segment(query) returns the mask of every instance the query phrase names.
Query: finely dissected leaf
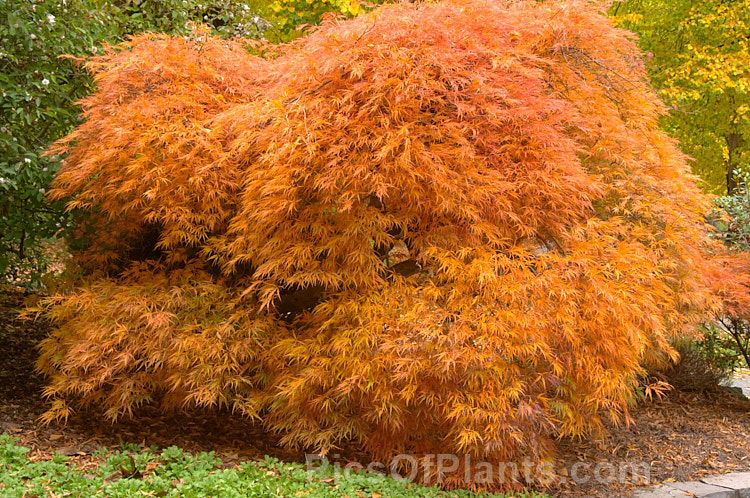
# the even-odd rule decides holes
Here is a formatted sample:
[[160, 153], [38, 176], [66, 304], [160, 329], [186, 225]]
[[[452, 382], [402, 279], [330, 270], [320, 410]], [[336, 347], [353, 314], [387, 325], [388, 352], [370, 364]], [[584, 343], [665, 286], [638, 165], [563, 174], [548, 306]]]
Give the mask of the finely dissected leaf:
[[471, 454], [474, 460], [505, 461], [524, 456], [544, 458], [553, 436], [602, 430], [602, 417], [625, 418], [643, 362], [671, 356], [668, 337], [689, 331], [706, 312], [720, 308], [709, 279], [723, 268], [718, 244], [708, 238], [702, 216], [709, 209], [674, 142], [656, 126], [664, 109], [647, 83], [638, 50], [627, 35], [586, 2], [510, 2], [458, 0], [434, 4], [397, 4], [349, 21], [331, 22], [266, 61], [223, 41], [143, 36], [89, 63], [100, 89], [84, 102], [87, 122], [57, 148], [68, 155], [54, 194], [83, 210], [81, 236], [94, 227], [79, 260], [88, 273], [74, 293], [49, 300], [48, 311], [60, 327], [44, 344], [39, 368], [51, 377], [48, 393], [85, 404], [101, 403], [113, 418], [142, 403], [225, 405], [259, 417], [288, 444], [328, 451], [346, 439], [358, 441], [374, 458], [385, 459], [401, 452]]

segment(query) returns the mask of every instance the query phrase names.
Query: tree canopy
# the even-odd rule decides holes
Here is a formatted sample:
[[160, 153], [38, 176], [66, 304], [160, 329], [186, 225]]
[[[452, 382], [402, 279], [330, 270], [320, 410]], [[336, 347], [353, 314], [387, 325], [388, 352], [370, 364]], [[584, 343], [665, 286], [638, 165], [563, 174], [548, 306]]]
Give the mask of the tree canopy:
[[50, 241], [65, 238], [71, 226], [62, 202], [49, 202], [45, 195], [54, 174], [60, 165], [57, 157], [42, 154], [53, 142], [70, 132], [79, 122], [79, 112], [74, 103], [89, 93], [93, 88], [86, 72], [81, 70], [73, 57], [84, 57], [101, 53], [103, 44], [119, 42], [132, 35], [150, 31], [182, 36], [191, 32], [191, 25], [206, 24], [213, 34], [228, 38], [268, 38], [276, 40], [288, 40], [300, 34], [299, 25], [318, 23], [325, 12], [353, 15], [362, 10], [359, 4], [346, 1], [310, 0], [257, 1], [239, 2], [232, 0], [146, 0], [132, 1], [92, 0], [50, 1], [10, 1], [0, 2], [0, 42], [0, 195], [0, 284], [10, 282], [30, 288], [39, 287], [52, 259]]
[[165, 407], [222, 405], [260, 419], [286, 443], [325, 451], [351, 439], [381, 461], [402, 452], [471, 454], [475, 462], [547, 457], [552, 436], [602, 430], [604, 417], [625, 419], [644, 363], [673, 355], [668, 338], [689, 332], [708, 311], [720, 309], [710, 279], [726, 267], [702, 217], [710, 208], [675, 141], [658, 127], [666, 110], [650, 87], [640, 53], [630, 34], [617, 28], [590, 2], [448, 0], [438, 3], [388, 5], [349, 21], [327, 20], [320, 29], [264, 57], [247, 54], [242, 45], [197, 32], [185, 38], [143, 34], [88, 61], [98, 90], [82, 101], [84, 122], [51, 151], [66, 158], [51, 195], [77, 211], [77, 261], [84, 276], [73, 291], [48, 299], [45, 310], [58, 327], [43, 343], [39, 367], [50, 378], [46, 393], [56, 400], [47, 418], [66, 417], [72, 407], [98, 405], [113, 419], [144, 403], [157, 402]]
[[670, 109], [670, 116], [665, 121], [668, 130], [679, 139], [685, 152], [695, 159], [693, 167], [696, 174], [707, 182], [706, 189], [715, 193], [736, 191], [738, 181], [737, 170], [748, 165], [750, 158], [749, 146], [750, 132], [750, 3], [746, 0], [731, 1], [717, 0], [627, 0], [614, 4], [612, 12], [621, 25], [638, 33], [640, 47], [653, 57], [647, 62], [651, 79]]

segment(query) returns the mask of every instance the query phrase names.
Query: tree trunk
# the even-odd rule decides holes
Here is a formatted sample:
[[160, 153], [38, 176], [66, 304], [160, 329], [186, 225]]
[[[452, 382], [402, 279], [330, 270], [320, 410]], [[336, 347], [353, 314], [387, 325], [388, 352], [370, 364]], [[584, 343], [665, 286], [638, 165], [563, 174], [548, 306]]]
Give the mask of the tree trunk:
[[739, 150], [744, 146], [745, 141], [741, 134], [736, 132], [726, 134], [725, 138], [728, 150], [728, 156], [726, 178], [727, 194], [731, 195], [736, 192], [738, 185], [736, 171], [738, 164], [738, 159], [736, 156], [739, 154]]

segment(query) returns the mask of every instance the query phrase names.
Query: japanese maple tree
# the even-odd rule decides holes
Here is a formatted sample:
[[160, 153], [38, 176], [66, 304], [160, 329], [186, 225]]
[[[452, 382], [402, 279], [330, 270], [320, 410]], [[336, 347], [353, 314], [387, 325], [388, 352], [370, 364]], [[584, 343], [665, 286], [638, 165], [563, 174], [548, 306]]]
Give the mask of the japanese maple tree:
[[46, 308], [58, 327], [43, 344], [39, 368], [50, 378], [47, 394], [56, 400], [47, 418], [66, 417], [71, 405], [103, 405], [113, 419], [141, 404], [225, 406], [259, 418], [288, 444], [326, 451], [354, 439], [375, 458], [387, 459], [401, 452], [469, 454], [476, 462], [547, 456], [552, 436], [601, 431], [603, 417], [625, 419], [643, 364], [672, 356], [669, 337], [688, 333], [706, 312], [720, 309], [709, 281], [721, 268], [712, 256], [722, 248], [708, 237], [702, 214], [710, 210], [674, 141], [657, 127], [664, 109], [648, 83], [638, 49], [627, 32], [613, 27], [593, 3], [579, 2], [448, 0], [438, 3], [389, 5], [349, 21], [333, 21], [265, 58], [248, 54], [239, 45], [204, 36], [181, 38], [143, 35], [88, 62], [99, 90], [83, 101], [85, 122], [54, 149], [67, 157], [51, 194], [78, 210], [81, 278], [73, 292], [52, 298]]

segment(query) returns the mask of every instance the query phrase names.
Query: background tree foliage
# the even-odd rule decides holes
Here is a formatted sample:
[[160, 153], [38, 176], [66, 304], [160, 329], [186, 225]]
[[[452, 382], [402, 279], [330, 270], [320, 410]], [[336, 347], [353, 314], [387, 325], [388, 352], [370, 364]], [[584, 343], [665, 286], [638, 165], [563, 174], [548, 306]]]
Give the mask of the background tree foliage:
[[45, 192], [59, 163], [51, 157], [42, 157], [42, 153], [52, 142], [71, 130], [79, 121], [72, 103], [88, 93], [89, 81], [70, 61], [59, 61], [60, 54], [91, 55], [111, 31], [110, 20], [107, 11], [93, 9], [86, 2], [76, 1], [65, 5], [61, 2], [21, 2], [1, 1], [0, 6], [0, 105], [0, 278], [14, 280], [21, 273], [28, 273], [31, 280], [36, 280], [44, 270], [41, 240], [52, 237], [67, 224], [61, 203], [50, 203], [45, 198]]
[[627, 0], [613, 4], [612, 12], [620, 25], [636, 32], [639, 36], [639, 46], [653, 57], [647, 63], [651, 80], [670, 109], [670, 116], [665, 121], [666, 128], [680, 141], [683, 151], [695, 159], [692, 170], [707, 182], [706, 189], [715, 193], [734, 193], [738, 184], [736, 171], [750, 163], [750, 4], [747, 0]]
[[76, 212], [77, 261], [85, 274], [73, 291], [48, 299], [45, 310], [58, 327], [43, 344], [38, 368], [50, 377], [46, 394], [55, 400], [47, 418], [66, 417], [72, 406], [102, 406], [113, 419], [142, 404], [225, 406], [260, 419], [287, 443], [327, 451], [350, 439], [382, 462], [401, 452], [470, 454], [474, 461], [502, 462], [522, 457], [545, 458], [553, 436], [601, 431], [604, 417], [625, 418], [644, 364], [674, 355], [668, 338], [690, 332], [708, 312], [721, 310], [713, 283], [735, 263], [707, 233], [703, 215], [710, 209], [675, 142], [657, 126], [665, 110], [650, 88], [637, 46], [588, 2], [449, 0], [439, 3], [389, 5], [347, 22], [326, 22], [321, 29], [276, 50], [273, 59], [249, 54], [242, 45], [196, 32], [189, 36], [142, 35], [87, 62], [98, 89], [83, 101], [84, 122], [52, 150], [66, 159], [51, 194]]
[[300, 35], [305, 27], [319, 24], [325, 14], [342, 15], [346, 17], [353, 17], [366, 11], [368, 7], [374, 4], [383, 3], [383, 0], [377, 0], [373, 2], [365, 2], [357, 0], [276, 0], [262, 10], [264, 16], [270, 23], [265, 33], [266, 37], [273, 41], [288, 41]]

